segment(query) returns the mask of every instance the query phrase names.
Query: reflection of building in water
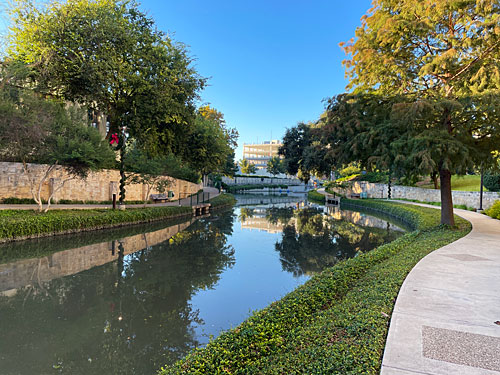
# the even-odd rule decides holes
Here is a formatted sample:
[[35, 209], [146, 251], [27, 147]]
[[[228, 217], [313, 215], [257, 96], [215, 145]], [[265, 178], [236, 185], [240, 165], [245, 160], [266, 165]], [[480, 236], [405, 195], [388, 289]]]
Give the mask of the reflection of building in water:
[[132, 236], [117, 240], [95, 244], [58, 252], [42, 258], [26, 259], [0, 265], [0, 295], [9, 296], [14, 295], [19, 288], [37, 283], [41, 284], [57, 278], [75, 274], [113, 261], [118, 258], [119, 247], [120, 243], [124, 250], [124, 256], [150, 247], [163, 242], [190, 226], [195, 221], [192, 220], [181, 224], [177, 224], [157, 231]]

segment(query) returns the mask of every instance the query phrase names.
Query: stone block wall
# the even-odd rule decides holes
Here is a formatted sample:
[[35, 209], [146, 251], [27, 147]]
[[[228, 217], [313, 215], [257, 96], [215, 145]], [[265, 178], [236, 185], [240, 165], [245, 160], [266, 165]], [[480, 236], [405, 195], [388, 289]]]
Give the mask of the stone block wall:
[[[66, 182], [61, 190], [57, 191], [53, 198], [55, 202], [62, 199], [84, 201], [108, 201], [112, 199], [112, 194], [118, 194], [120, 177], [119, 171], [115, 170], [104, 170], [97, 172], [91, 172], [86, 179], [73, 179]], [[22, 163], [0, 162], [0, 199], [13, 197], [18, 198], [32, 198], [28, 177], [24, 172]], [[166, 189], [174, 192], [175, 197], [183, 197], [195, 193], [202, 188], [202, 184], [196, 184], [186, 181], [169, 177], [164, 178], [171, 180], [171, 185]], [[57, 188], [61, 182], [70, 176], [60, 167], [42, 184], [42, 198], [47, 199], [52, 189]], [[147, 193], [147, 186], [142, 184], [130, 184], [126, 186], [126, 200], [143, 200]], [[31, 171], [38, 181], [48, 167], [45, 165], [28, 164]], [[159, 193], [153, 188], [150, 194]]]
[[[441, 202], [440, 190], [395, 185], [391, 185], [391, 194], [392, 198], [410, 199], [428, 202]], [[387, 184], [371, 183], [364, 181], [357, 181], [352, 183], [348, 190], [347, 195], [351, 192], [356, 193], [366, 192], [369, 198], [387, 198], [388, 194], [388, 188]], [[465, 205], [469, 207], [479, 209], [480, 192], [452, 191], [453, 201], [454, 205]], [[495, 192], [483, 192], [483, 210], [491, 207], [496, 200], [500, 200], [500, 194]]]

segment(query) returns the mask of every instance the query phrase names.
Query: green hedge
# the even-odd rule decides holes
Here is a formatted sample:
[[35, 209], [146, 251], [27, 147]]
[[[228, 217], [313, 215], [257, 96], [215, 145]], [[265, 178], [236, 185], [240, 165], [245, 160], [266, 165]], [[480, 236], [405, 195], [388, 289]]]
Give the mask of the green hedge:
[[236, 203], [236, 199], [235, 198], [232, 194], [229, 194], [225, 193], [227, 194], [222, 194], [210, 199], [211, 207], [215, 209], [223, 207], [228, 206], [234, 205]]
[[[74, 200], [62, 199], [56, 202], [52, 201], [52, 204], [97, 204], [108, 205], [112, 204], [112, 200], [105, 201], [83, 200]], [[0, 204], [36, 204], [33, 198], [22, 198], [10, 197], [6, 198], [0, 199]], [[138, 204], [144, 204], [144, 201], [134, 200], [129, 201], [125, 201], [125, 205]], [[42, 199], [42, 203], [46, 205], [47, 201]], [[152, 203], [148, 201], [147, 204]]]
[[317, 192], [317, 190], [312, 190], [307, 193], [308, 200], [319, 203], [324, 203], [325, 201], [325, 197], [324, 195]]
[[146, 222], [184, 215], [188, 216], [192, 214], [192, 209], [188, 207], [170, 206], [166, 207], [132, 208], [123, 211], [106, 209], [78, 210], [53, 210], [46, 213], [41, 213], [29, 210], [0, 210], [0, 241], [7, 241], [26, 238], [37, 237], [59, 233], [72, 232], [102, 228], [134, 223]]
[[172, 366], [160, 370], [161, 374], [314, 374], [375, 374], [379, 373], [388, 325], [394, 302], [402, 282], [413, 266], [425, 255], [465, 235], [470, 229], [470, 224], [457, 217], [458, 229], [452, 229], [439, 225], [439, 214], [435, 209], [386, 202], [368, 203], [362, 202], [364, 206], [394, 214], [407, 220], [416, 230], [372, 251], [342, 262], [314, 277], [282, 299], [255, 313], [236, 328], [222, 334], [204, 348], [197, 349], [185, 358]]

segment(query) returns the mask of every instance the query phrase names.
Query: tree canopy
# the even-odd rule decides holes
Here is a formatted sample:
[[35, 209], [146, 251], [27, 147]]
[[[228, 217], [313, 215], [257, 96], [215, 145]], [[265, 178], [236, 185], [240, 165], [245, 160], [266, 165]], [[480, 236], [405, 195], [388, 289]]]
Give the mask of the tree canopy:
[[[375, 0], [373, 7], [362, 20], [362, 25], [356, 29], [356, 38], [343, 46], [349, 57], [344, 63], [350, 82], [349, 86], [358, 96], [344, 96], [333, 98], [329, 106], [330, 113], [327, 128], [335, 128], [328, 142], [337, 161], [343, 158], [367, 164], [374, 162], [399, 168], [400, 173], [427, 173], [438, 172], [441, 180], [442, 223], [454, 225], [451, 189], [451, 174], [464, 172], [473, 163], [494, 163], [494, 153], [500, 140], [498, 128], [498, 95], [500, 91], [500, 4], [494, 0], [477, 1], [473, 0], [416, 1], [406, 0]], [[338, 139], [335, 135], [348, 137]]]
[[271, 174], [275, 176], [281, 173], [285, 173], [286, 171], [284, 167], [283, 163], [280, 157], [279, 156], [275, 156], [270, 159], [267, 163], [267, 171]]
[[304, 123], [299, 123], [298, 125], [287, 130], [283, 138], [282, 146], [279, 149], [279, 154], [285, 157], [283, 161], [287, 173], [291, 175], [296, 175], [300, 172], [300, 176], [305, 180], [309, 180], [309, 176], [310, 171], [305, 168], [304, 161], [305, 149], [311, 145], [311, 133], [310, 126]]
[[153, 20], [140, 10], [135, 2], [118, 0], [70, 0], [66, 2], [52, 1], [41, 7], [35, 7], [31, 1], [20, 0], [12, 11], [13, 25], [11, 29], [9, 54], [12, 59], [26, 63], [33, 69], [33, 78], [39, 91], [68, 100], [84, 104], [107, 115], [111, 134], [126, 126], [128, 133], [152, 153], [181, 153], [186, 146], [187, 130], [195, 118], [194, 102], [205, 82], [191, 65], [192, 60], [183, 45], [175, 42], [162, 32], [157, 30]]
[[237, 144], [238, 132], [233, 128], [227, 127], [224, 117], [222, 113], [208, 106], [203, 106], [198, 109], [194, 125], [187, 139], [187, 147], [184, 154], [185, 160], [195, 169], [199, 171], [204, 175], [211, 173], [223, 173], [228, 170], [228, 159], [234, 158], [234, 149]]

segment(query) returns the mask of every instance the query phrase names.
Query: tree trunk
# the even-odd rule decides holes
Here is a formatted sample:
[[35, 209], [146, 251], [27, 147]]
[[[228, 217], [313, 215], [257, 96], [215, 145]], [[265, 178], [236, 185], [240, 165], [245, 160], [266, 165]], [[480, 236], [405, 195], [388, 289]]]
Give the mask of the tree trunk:
[[124, 168], [125, 168], [124, 162], [125, 154], [125, 142], [124, 135], [122, 139], [122, 144], [120, 150], [120, 175], [119, 196], [119, 205], [123, 205], [125, 200], [126, 194], [125, 186], [126, 182], [126, 177]]
[[438, 172], [432, 172], [430, 176], [434, 186], [434, 189], [439, 189], [439, 185], [438, 174], [439, 176]]
[[444, 169], [440, 169], [440, 181], [441, 187], [440, 191], [441, 195], [441, 224], [453, 226], [455, 225], [454, 221], [453, 206], [451, 184], [451, 171]]

